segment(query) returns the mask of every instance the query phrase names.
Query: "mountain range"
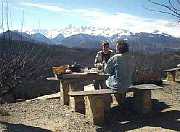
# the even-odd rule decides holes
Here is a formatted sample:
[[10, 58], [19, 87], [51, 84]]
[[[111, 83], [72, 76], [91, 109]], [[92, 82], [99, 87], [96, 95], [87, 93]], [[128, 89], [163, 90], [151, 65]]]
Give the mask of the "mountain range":
[[[81, 29], [75, 29], [71, 27], [58, 32], [59, 34], [53, 38], [47, 37], [41, 33], [39, 33], [29, 34], [25, 32], [11, 31], [7, 31], [3, 33], [0, 34], [0, 39], [4, 38], [6, 39], [11, 38], [11, 40], [28, 41], [38, 43], [42, 43], [54, 45], [61, 45], [72, 48], [76, 47], [77, 48], [86, 48], [95, 49], [100, 48], [100, 45], [101, 41], [110, 41], [110, 45], [113, 49], [115, 46], [115, 42], [119, 39], [127, 39], [128, 44], [130, 45], [130, 49], [137, 51], [139, 50], [142, 51], [158, 52], [169, 48], [173, 49], [177, 49], [176, 50], [180, 48], [180, 38], [177, 38], [165, 33], [160, 32], [157, 30], [152, 33], [143, 32], [135, 33], [131, 32], [127, 30], [119, 29], [102, 28], [98, 29], [91, 27], [81, 27]], [[44, 32], [48, 37], [47, 32], [46, 33]]]

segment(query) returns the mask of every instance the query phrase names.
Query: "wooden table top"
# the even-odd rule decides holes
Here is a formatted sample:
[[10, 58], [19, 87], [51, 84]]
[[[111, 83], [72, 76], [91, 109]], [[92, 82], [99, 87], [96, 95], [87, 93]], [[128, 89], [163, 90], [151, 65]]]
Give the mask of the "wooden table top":
[[180, 67], [176, 67], [178, 68], [175, 68], [164, 70], [166, 72], [171, 72], [175, 71], [180, 70]]
[[78, 73], [74, 72], [72, 73], [64, 74], [60, 75], [56, 75], [56, 77], [48, 77], [47, 80], [57, 80], [64, 79], [62, 80], [69, 79], [81, 79], [94, 80], [98, 80], [107, 79], [109, 75], [109, 74], [100, 73], [96, 72], [88, 72]]
[[63, 79], [99, 79], [106, 78], [110, 75], [107, 74], [95, 72], [90, 72], [76, 73], [75, 72], [73, 73], [67, 74], [57, 75], [58, 78]]

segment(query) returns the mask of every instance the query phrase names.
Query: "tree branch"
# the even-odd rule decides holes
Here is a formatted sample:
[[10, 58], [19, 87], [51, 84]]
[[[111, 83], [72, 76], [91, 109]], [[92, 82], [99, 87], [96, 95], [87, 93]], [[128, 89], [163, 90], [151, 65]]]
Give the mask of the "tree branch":
[[[162, 10], [150, 9], [149, 10], [158, 12], [166, 14], [171, 15], [179, 19], [180, 17], [180, 13], [179, 10], [180, 12], [179, 8], [178, 10], [177, 7], [174, 6], [175, 3], [179, 5], [180, 5], [180, 0], [175, 1], [177, 2], [170, 0], [168, 0], [168, 4], [165, 4], [157, 2], [150, 0], [148, 0], [149, 2], [160, 7], [164, 8], [165, 9], [165, 10]], [[164, 11], [166, 10], [167, 10], [168, 11]]]

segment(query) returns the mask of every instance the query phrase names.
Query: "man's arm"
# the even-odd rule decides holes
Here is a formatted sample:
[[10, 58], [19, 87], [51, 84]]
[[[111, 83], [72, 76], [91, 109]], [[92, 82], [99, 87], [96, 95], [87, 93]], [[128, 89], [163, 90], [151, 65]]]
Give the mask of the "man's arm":
[[111, 52], [110, 57], [111, 57], [115, 55], [115, 52], [112, 50], [109, 51]]
[[98, 52], [95, 58], [95, 62], [94, 66], [97, 67], [102, 66], [102, 61], [101, 52]]
[[105, 73], [107, 73], [111, 75], [115, 74], [114, 73], [114, 57], [112, 57], [108, 60], [107, 64], [104, 69]]

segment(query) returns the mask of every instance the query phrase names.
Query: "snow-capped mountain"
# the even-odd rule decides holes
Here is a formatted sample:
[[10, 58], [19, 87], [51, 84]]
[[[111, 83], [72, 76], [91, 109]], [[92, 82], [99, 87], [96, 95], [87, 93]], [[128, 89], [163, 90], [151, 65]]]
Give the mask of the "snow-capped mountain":
[[51, 39], [52, 43], [57, 44], [61, 44], [61, 42], [64, 38], [64, 35], [62, 34], [58, 34], [56, 37]]
[[52, 44], [51, 40], [43, 35], [44, 34], [38, 33], [37, 33], [30, 35], [24, 32], [12, 31], [8, 30], [10, 31], [3, 32], [5, 33], [0, 33], [0, 39], [12, 40], [19, 41], [24, 41], [36, 43], [39, 43]]
[[90, 48], [94, 49], [95, 47], [95, 49], [99, 48], [100, 42], [104, 40], [107, 40], [107, 38], [102, 36], [98, 36], [85, 34], [75, 34], [77, 35], [73, 35], [66, 38], [61, 41], [61, 44], [65, 46], [73, 48], [72, 47], [86, 48]]
[[30, 32], [32, 34], [39, 32], [43, 34], [47, 37], [52, 39], [53, 38], [54, 38], [60, 34], [62, 34], [65, 38], [73, 35], [80, 34], [85, 34], [99, 36], [109, 37], [113, 35], [118, 33], [122, 35], [129, 35], [133, 33], [125, 29], [117, 28], [102, 27], [90, 26], [84, 26], [78, 27], [70, 25], [66, 27], [65, 28], [57, 29], [53, 29], [49, 30], [43, 29], [39, 30], [35, 29], [26, 31], [26, 32]]
[[174, 48], [180, 48], [180, 38], [176, 38], [171, 36], [171, 35], [164, 34], [160, 34], [148, 33], [143, 32], [139, 33], [135, 33], [134, 35], [131, 35], [127, 37], [129, 44], [133, 45], [135, 46], [132, 46], [134, 50], [139, 50], [141, 49], [148, 52], [154, 52], [163, 51], [167, 48], [173, 49]]
[[[163, 50], [169, 48], [180, 48], [180, 38], [177, 38], [170, 35], [157, 30], [151, 33], [143, 32], [136, 33], [123, 29], [115, 29], [106, 27], [102, 28], [103, 27], [87, 26], [76, 27], [69, 25], [71, 26], [69, 26], [65, 28], [53, 30], [36, 30], [42, 32], [31, 35], [26, 34], [26, 33], [21, 33], [17, 32], [17, 34], [21, 34], [21, 39], [16, 35], [13, 36], [13, 39], [27, 41], [31, 41], [44, 43], [49, 44], [58, 44], [66, 46], [72, 48], [72, 47], [83, 48], [99, 48], [100, 46], [101, 41], [109, 41], [111, 46], [111, 47], [115, 47], [115, 42], [119, 39], [126, 39], [129, 44], [131, 49], [137, 51], [137, 50], [150, 51], [158, 51]], [[23, 40], [22, 38], [22, 34], [23, 34]], [[35, 31], [34, 29], [33, 32]]]
[[38, 42], [43, 43], [51, 44], [52, 43], [51, 40], [42, 34], [40, 33], [34, 33], [36, 34], [32, 34], [31, 37], [32, 39]]

